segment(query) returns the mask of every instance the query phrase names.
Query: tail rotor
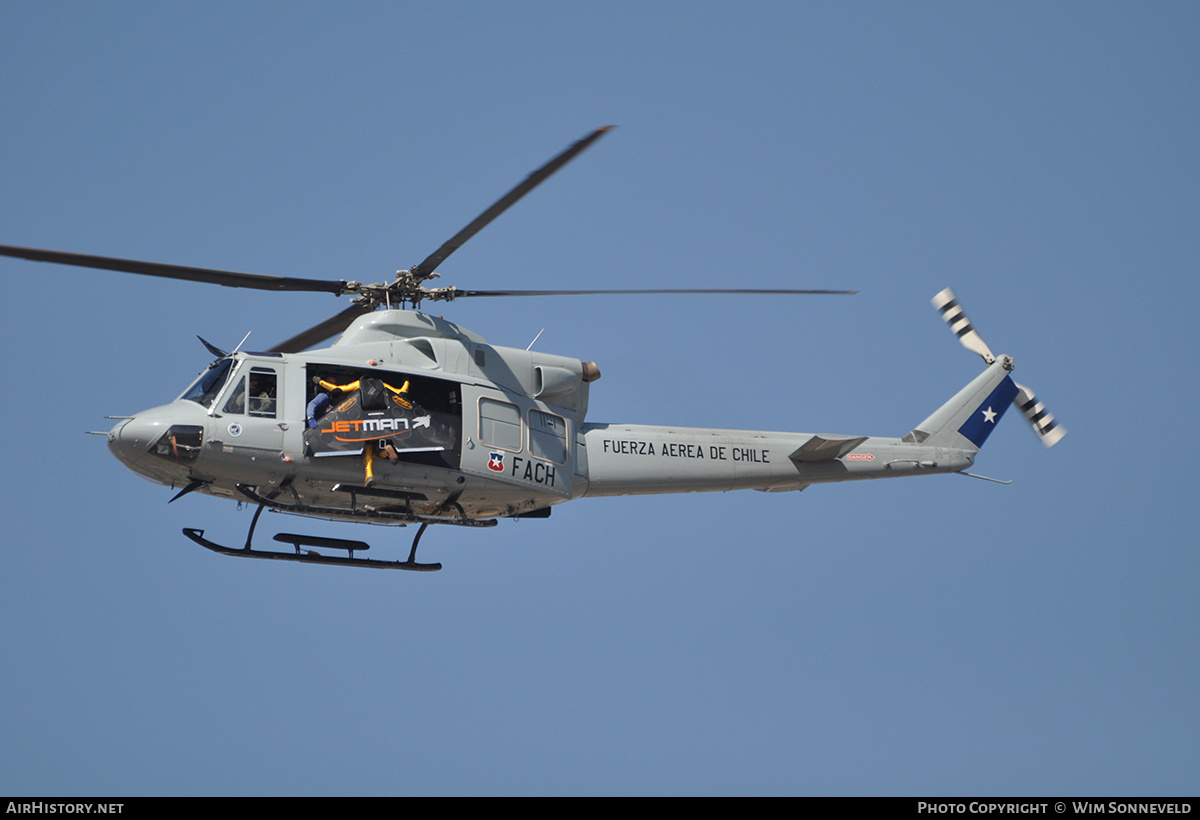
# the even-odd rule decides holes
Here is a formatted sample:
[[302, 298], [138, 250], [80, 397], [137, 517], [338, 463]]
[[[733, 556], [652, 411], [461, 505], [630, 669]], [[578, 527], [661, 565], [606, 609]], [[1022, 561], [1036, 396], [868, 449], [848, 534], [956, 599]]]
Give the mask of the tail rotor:
[[995, 361], [995, 357], [969, 320], [958, 301], [952, 289], [948, 287], [932, 298], [932, 304], [939, 312], [966, 349], [981, 356], [989, 366]]
[[1018, 383], [1014, 382], [1019, 391], [1015, 401], [1029, 420], [1035, 432], [1045, 447], [1050, 448], [1066, 434], [1066, 428], [1058, 424], [1051, 413], [1045, 409], [1044, 404], [1038, 400], [1031, 389]]
[[[966, 349], [982, 357], [989, 366], [995, 362], [996, 358], [968, 318], [951, 288], [946, 288], [935, 296], [931, 301]], [[1058, 424], [1030, 388], [1013, 382], [1018, 390], [1015, 401], [1025, 414], [1042, 443], [1048, 448], [1057, 443], [1066, 433], [1066, 428]]]

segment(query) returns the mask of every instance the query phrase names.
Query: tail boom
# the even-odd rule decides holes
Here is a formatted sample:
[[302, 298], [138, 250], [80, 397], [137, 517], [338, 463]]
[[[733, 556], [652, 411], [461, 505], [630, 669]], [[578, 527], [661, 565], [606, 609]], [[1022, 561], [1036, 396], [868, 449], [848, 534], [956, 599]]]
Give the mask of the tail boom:
[[772, 492], [804, 489], [813, 484], [962, 471], [972, 463], [973, 453], [967, 450], [914, 444], [897, 438], [833, 436], [792, 433], [629, 425], [591, 424], [582, 426], [577, 441], [577, 492], [590, 497], [752, 489]]

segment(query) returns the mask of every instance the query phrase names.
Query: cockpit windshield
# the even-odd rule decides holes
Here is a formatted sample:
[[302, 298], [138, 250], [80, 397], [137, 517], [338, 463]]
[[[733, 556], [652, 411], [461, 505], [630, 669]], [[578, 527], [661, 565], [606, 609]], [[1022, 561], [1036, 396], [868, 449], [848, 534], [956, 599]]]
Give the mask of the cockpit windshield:
[[217, 396], [224, 384], [230, 372], [233, 362], [229, 357], [213, 363], [207, 370], [205, 370], [180, 398], [186, 400], [190, 400], [210, 409]]

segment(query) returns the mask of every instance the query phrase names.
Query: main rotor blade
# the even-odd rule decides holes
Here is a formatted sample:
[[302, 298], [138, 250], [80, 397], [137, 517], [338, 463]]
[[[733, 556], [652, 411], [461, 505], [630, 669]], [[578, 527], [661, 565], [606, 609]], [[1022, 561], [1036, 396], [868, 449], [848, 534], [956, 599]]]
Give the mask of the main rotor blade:
[[523, 182], [510, 191], [415, 267], [410, 272], [420, 281], [436, 270], [437, 266], [478, 232], [529, 192], [614, 127], [608, 126], [597, 129], [576, 142], [528, 176]]
[[39, 249], [0, 245], [0, 255], [36, 261], [125, 272], [158, 277], [210, 283], [230, 287], [239, 287], [278, 291], [325, 292], [340, 295], [345, 292], [346, 281], [340, 280], [318, 280], [290, 277], [282, 277], [199, 268]]
[[293, 353], [302, 351], [336, 334], [343, 332], [357, 318], [374, 310], [374, 306], [367, 304], [355, 304], [327, 320], [271, 348], [270, 352], [287, 353]]
[[469, 296], [559, 296], [592, 295], [703, 294], [800, 295], [849, 295], [858, 293], [858, 290], [784, 289], [613, 289], [591, 290], [476, 290], [472, 289], [462, 290], [456, 289], [454, 298]]

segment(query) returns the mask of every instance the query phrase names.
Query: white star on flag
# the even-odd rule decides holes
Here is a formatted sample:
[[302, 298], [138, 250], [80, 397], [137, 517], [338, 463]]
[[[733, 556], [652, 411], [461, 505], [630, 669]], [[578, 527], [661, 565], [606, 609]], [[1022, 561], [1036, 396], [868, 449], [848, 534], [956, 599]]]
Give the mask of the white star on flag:
[[994, 423], [995, 418], [997, 414], [993, 411], [990, 405], [983, 413], [985, 422]]

